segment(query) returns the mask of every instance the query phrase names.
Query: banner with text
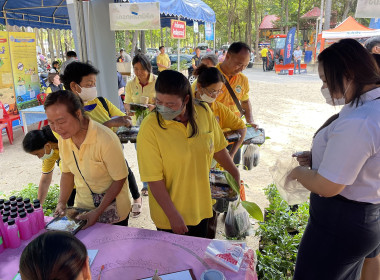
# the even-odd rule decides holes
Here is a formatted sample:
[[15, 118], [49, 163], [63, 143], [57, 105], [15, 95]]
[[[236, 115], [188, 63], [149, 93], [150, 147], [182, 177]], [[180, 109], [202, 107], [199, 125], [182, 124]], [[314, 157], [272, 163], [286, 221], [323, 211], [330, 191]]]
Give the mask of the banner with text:
[[291, 63], [292, 59], [293, 52], [294, 40], [296, 29], [294, 26], [288, 33], [286, 39], [285, 43], [284, 58], [284, 65], [289, 64]]
[[11, 52], [12, 68], [14, 83], [17, 106], [19, 110], [36, 106], [38, 105], [37, 96], [40, 92], [40, 86], [37, 63], [36, 52], [36, 46], [35, 33], [19, 32], [9, 32], [9, 44]]
[[199, 32], [198, 23], [197, 21], [193, 21], [194, 33], [198, 33]]
[[186, 37], [186, 22], [184, 21], [175, 20], [171, 20], [171, 38], [174, 39], [185, 39]]
[[8, 37], [8, 32], [4, 31], [0, 31], [0, 100], [8, 112], [11, 113], [16, 109], [16, 101], [13, 81], [11, 60], [10, 57]]
[[110, 23], [110, 27], [112, 31], [119, 30], [153, 30], [160, 29], [160, 9], [159, 2], [153, 2], [149, 3], [109, 3]]
[[355, 18], [375, 18], [379, 17], [380, 13], [380, 1], [376, 0], [358, 0], [356, 9]]
[[205, 39], [208, 40], [214, 40], [214, 33], [213, 24], [208, 22], [207, 22], [205, 24]]

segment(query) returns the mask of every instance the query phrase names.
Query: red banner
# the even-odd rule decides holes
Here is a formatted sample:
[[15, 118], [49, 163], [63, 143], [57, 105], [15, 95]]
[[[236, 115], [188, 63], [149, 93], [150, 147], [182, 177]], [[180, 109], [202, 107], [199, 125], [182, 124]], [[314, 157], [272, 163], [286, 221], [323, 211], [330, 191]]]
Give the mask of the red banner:
[[171, 20], [171, 38], [176, 39], [185, 39], [186, 37], [186, 22], [184, 21], [175, 20]]

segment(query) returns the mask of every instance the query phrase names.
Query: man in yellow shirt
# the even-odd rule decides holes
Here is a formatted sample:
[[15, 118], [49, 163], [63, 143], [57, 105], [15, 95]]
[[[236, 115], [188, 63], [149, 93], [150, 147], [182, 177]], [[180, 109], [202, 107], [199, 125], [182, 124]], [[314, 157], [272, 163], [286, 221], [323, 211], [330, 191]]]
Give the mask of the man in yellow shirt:
[[265, 72], [267, 69], [267, 56], [268, 50], [265, 46], [261, 49], [260, 53], [262, 58], [263, 64], [263, 71]]
[[[226, 57], [224, 61], [216, 66], [224, 76], [232, 88], [244, 111], [244, 115], [247, 123], [250, 124], [256, 128], [257, 126], [254, 122], [252, 112], [252, 107], [249, 98], [249, 84], [248, 79], [245, 75], [241, 73], [249, 65], [251, 50], [249, 46], [242, 42], [234, 42], [228, 49]], [[226, 106], [238, 116], [242, 116], [225, 84], [223, 85], [221, 94], [219, 94], [216, 100]], [[235, 156], [234, 160], [235, 164], [240, 163], [240, 148]]]
[[170, 68], [171, 64], [169, 56], [165, 53], [165, 48], [164, 46], [160, 46], [159, 48], [160, 54], [157, 56], [156, 61], [157, 62], [158, 70], [159, 73], [165, 70]]

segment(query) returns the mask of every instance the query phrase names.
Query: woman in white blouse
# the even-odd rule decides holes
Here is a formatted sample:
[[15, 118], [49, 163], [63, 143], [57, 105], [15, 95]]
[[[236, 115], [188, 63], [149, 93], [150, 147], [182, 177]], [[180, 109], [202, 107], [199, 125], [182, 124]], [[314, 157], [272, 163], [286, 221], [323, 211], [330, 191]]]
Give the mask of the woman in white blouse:
[[[310, 202], [310, 218], [299, 248], [296, 265], [294, 279], [346, 279], [359, 279], [365, 258], [378, 260], [380, 251], [380, 71], [374, 59], [356, 40], [344, 39], [324, 50], [318, 57], [319, 66], [318, 71], [323, 84], [321, 90], [328, 104], [345, 104], [340, 113], [316, 133], [310, 156], [299, 157], [300, 166], [292, 171], [289, 177], [297, 180], [306, 188], [311, 191]], [[380, 279], [378, 265], [373, 265], [369, 279]], [[306, 165], [310, 163], [311, 169]]]

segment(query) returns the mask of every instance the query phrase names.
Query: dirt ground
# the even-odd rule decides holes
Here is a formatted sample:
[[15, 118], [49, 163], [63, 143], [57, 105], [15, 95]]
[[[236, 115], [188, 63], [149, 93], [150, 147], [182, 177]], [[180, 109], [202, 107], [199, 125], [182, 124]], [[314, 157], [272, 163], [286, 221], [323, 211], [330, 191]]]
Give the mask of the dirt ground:
[[[241, 177], [249, 187], [246, 191], [247, 200], [256, 202], [262, 209], [268, 205], [262, 188], [273, 182], [268, 169], [273, 166], [277, 158], [290, 156], [293, 151], [309, 150], [313, 134], [323, 123], [328, 117], [337, 112], [341, 108], [335, 108], [326, 104], [320, 92], [321, 83], [317, 74], [309, 74], [289, 76], [279, 76], [272, 72], [262, 72], [258, 66], [254, 69], [247, 69], [244, 73], [248, 76], [250, 83], [250, 99], [252, 104], [255, 120], [271, 139], [267, 141], [261, 148], [259, 165], [250, 171], [241, 170]], [[15, 141], [11, 146], [5, 134], [3, 135], [4, 153], [0, 154], [0, 192], [7, 193], [11, 190], [20, 189], [28, 183], [39, 183], [41, 168], [41, 161], [36, 157], [25, 153], [22, 148], [23, 133], [21, 129], [17, 129], [14, 134]], [[135, 219], [130, 219], [130, 226], [148, 229], [155, 229], [149, 214], [148, 197], [143, 197], [143, 212], [141, 216]], [[142, 187], [139, 177], [135, 147], [131, 144], [126, 144], [124, 150], [127, 159], [138, 181]], [[258, 245], [256, 237], [250, 236], [246, 240], [251, 248], [256, 249]], [[224, 228], [219, 217], [218, 238], [223, 239]], [[53, 183], [59, 184], [60, 172], [56, 167], [53, 177]], [[36, 129], [38, 124], [34, 124], [27, 129]]]

